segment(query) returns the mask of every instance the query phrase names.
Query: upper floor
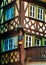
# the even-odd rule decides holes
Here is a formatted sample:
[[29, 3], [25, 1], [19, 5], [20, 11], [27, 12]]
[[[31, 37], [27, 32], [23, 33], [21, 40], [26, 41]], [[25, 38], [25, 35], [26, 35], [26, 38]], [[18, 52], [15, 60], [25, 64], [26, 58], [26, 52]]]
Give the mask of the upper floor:
[[0, 7], [0, 34], [8, 32], [12, 30], [16, 30], [14, 29], [20, 26], [19, 25], [23, 26], [24, 31], [30, 33], [34, 35], [35, 33], [35, 35], [39, 35], [45, 37], [46, 37], [46, 9], [45, 5], [46, 5], [45, 3], [41, 2], [38, 3], [38, 1], [34, 1], [30, 0], [32, 1], [26, 0], [4, 0], [6, 1], [2, 1], [2, 3]]

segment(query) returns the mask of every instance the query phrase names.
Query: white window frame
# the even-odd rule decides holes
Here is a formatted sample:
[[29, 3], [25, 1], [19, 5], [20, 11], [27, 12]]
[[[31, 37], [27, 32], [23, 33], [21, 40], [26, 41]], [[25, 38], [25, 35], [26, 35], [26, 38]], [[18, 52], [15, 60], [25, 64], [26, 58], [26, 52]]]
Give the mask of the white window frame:
[[[40, 12], [38, 12], [39, 17], [38, 20], [44, 20], [43, 19], [43, 9], [38, 7], [38, 8]], [[42, 13], [41, 15], [41, 11], [42, 9]], [[42, 15], [42, 19], [41, 18]]]
[[[36, 18], [36, 6], [30, 4], [29, 9], [29, 13], [30, 17], [32, 18]], [[32, 10], [30, 10], [30, 7], [32, 7]], [[32, 15], [30, 15], [31, 11], [32, 13]], [[33, 10], [34, 7], [34, 12]], [[34, 16], [33, 17], [33, 15], [34, 15]]]
[[[30, 47], [32, 46], [32, 36], [28, 35], [25, 35], [25, 38], [28, 37], [28, 41], [25, 40], [25, 46], [27, 41], [28, 43], [26, 47]], [[31, 37], [31, 41], [29, 41], [29, 37]], [[29, 46], [29, 42], [31, 45]]]
[[[5, 48], [5, 41], [8, 40], [8, 44], [6, 45], [8, 45], [8, 49], [6, 50], [4, 49], [4, 51], [12, 50], [13, 48], [14, 50], [14, 38], [10, 38], [5, 40], [4, 41], [4, 48]], [[10, 45], [9, 40], [12, 39], [13, 39], [12, 48], [10, 49], [9, 46]]]
[[[35, 40], [35, 46], [41, 46], [41, 40], [39, 38], [35, 38], [36, 42]], [[39, 45], [37, 44], [37, 40], [39, 40]]]

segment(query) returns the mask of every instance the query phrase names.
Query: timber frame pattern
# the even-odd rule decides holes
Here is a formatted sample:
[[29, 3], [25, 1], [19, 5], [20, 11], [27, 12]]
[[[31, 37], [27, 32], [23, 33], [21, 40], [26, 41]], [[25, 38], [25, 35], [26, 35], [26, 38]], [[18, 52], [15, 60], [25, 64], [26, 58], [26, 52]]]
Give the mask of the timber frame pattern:
[[[31, 3], [37, 4], [37, 5], [40, 5], [40, 6], [45, 7], [46, 9], [45, 4], [43, 4], [39, 2], [39, 3], [36, 1], [35, 2], [31, 0], [11, 0], [11, 3], [3, 7], [5, 9], [6, 7], [8, 7], [12, 5], [13, 6], [14, 5], [16, 10], [15, 10], [15, 17], [12, 19], [0, 24], [0, 39], [8, 38], [8, 37], [17, 36], [19, 33], [18, 33], [17, 28], [19, 28], [19, 26], [22, 26], [22, 28], [25, 33], [28, 33], [28, 34], [35, 35], [39, 37], [43, 37], [46, 38], [46, 22], [45, 21], [42, 22], [38, 20], [29, 17], [29, 16], [26, 16], [26, 13], [29, 6], [29, 4], [26, 4], [26, 6], [25, 6], [25, 2], [28, 2], [29, 3], [31, 2]], [[27, 49], [22, 49], [25, 50], [26, 57], [25, 58], [21, 58], [21, 56], [20, 56], [22, 54], [23, 55], [22, 53], [22, 50], [19, 49], [13, 50], [14, 51], [4, 52], [4, 53], [2, 53], [0, 52], [1, 55], [1, 64], [3, 65], [4, 64], [5, 65], [6, 64], [7, 65], [7, 64], [10, 65], [10, 64], [13, 65], [14, 64], [15, 65], [16, 64], [17, 65], [18, 64], [18, 65], [21, 65], [21, 62], [23, 63], [22, 61], [24, 61], [27, 62], [28, 61], [30, 62], [30, 61], [45, 61], [46, 62], [46, 46], [45, 47], [38, 47], [38, 48], [37, 47], [35, 48], [35, 47], [32, 47]], [[3, 12], [1, 17], [3, 16]], [[43, 57], [45, 53], [45, 57]], [[32, 49], [31, 51], [30, 49]], [[38, 53], [36, 53], [38, 51]], [[31, 53], [33, 54], [31, 55]], [[0, 44], [1, 47], [1, 44]], [[28, 58], [31, 57], [31, 58]], [[24, 60], [21, 59], [24, 59]], [[28, 54], [28, 53], [30, 53]], [[43, 54], [43, 56], [42, 55]], [[25, 7], [24, 6], [25, 6]], [[1, 8], [0, 8], [1, 9]], [[29, 50], [29, 51], [28, 51]], [[41, 51], [42, 50], [42, 51]], [[33, 51], [34, 51], [34, 52]], [[32, 52], [33, 52], [33, 53]], [[20, 53], [21, 53], [21, 54]], [[35, 53], [36, 53], [36, 54]], [[24, 56], [23, 56], [24, 57]], [[42, 57], [42, 58], [41, 58]]]

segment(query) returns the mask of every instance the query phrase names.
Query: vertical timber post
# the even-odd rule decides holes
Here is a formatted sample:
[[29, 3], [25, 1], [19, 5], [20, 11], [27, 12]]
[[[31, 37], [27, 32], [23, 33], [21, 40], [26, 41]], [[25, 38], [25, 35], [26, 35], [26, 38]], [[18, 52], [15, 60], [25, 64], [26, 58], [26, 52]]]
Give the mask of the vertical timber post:
[[19, 52], [20, 59], [21, 65], [24, 65], [24, 59], [25, 61], [24, 56], [25, 58], [24, 53], [24, 37], [23, 39], [24, 35], [23, 27], [24, 17], [24, 1], [23, 0], [19, 0], [20, 6], [20, 15], [19, 13], [20, 17], [20, 27], [21, 25], [20, 29], [18, 26], [19, 31], [18, 34], [19, 32], [18, 36], [18, 40]]
[[24, 65], [24, 56], [25, 58], [24, 53], [24, 44], [23, 33], [22, 29], [19, 30], [18, 40], [19, 52], [20, 59], [21, 65]]

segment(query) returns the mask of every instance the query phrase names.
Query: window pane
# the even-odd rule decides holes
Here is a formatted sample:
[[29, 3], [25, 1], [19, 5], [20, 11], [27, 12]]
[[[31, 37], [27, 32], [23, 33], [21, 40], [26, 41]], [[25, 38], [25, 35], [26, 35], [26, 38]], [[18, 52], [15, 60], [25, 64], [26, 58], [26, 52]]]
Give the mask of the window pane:
[[41, 10], [41, 15], [42, 13], [42, 8]]
[[32, 11], [32, 6], [30, 6], [30, 11]]
[[28, 36], [26, 36], [26, 41], [28, 41]]
[[30, 16], [33, 18], [35, 18], [36, 14], [36, 7], [34, 6], [30, 6]]
[[38, 18], [39, 20], [40, 16], [38, 13]]
[[35, 7], [33, 7], [33, 13], [35, 11]]
[[38, 13], [40, 13], [40, 9], [38, 9]]
[[35, 42], [36, 46], [40, 46], [41, 42], [40, 43], [41, 39], [35, 39]]
[[42, 16], [41, 14], [41, 18], [42, 20]]
[[39, 20], [43, 20], [43, 9], [39, 8], [38, 9], [38, 18]]
[[26, 47], [28, 47], [28, 42], [26, 42]]
[[11, 14], [12, 14], [11, 16], [13, 19], [14, 15], [14, 7], [12, 7], [11, 10]]
[[34, 11], [33, 13], [33, 17], [35, 17]]
[[45, 46], [46, 44], [46, 39], [45, 41]]
[[37, 45], [39, 45], [39, 40], [37, 40]]
[[11, 8], [7, 10], [6, 9], [5, 16], [5, 21], [6, 21], [13, 18], [14, 16], [14, 7]]
[[29, 37], [29, 42], [31, 42], [31, 37]]
[[13, 39], [9, 39], [9, 50], [12, 49], [13, 49]]
[[4, 51], [7, 51], [8, 49], [8, 40], [5, 40], [4, 43]]

